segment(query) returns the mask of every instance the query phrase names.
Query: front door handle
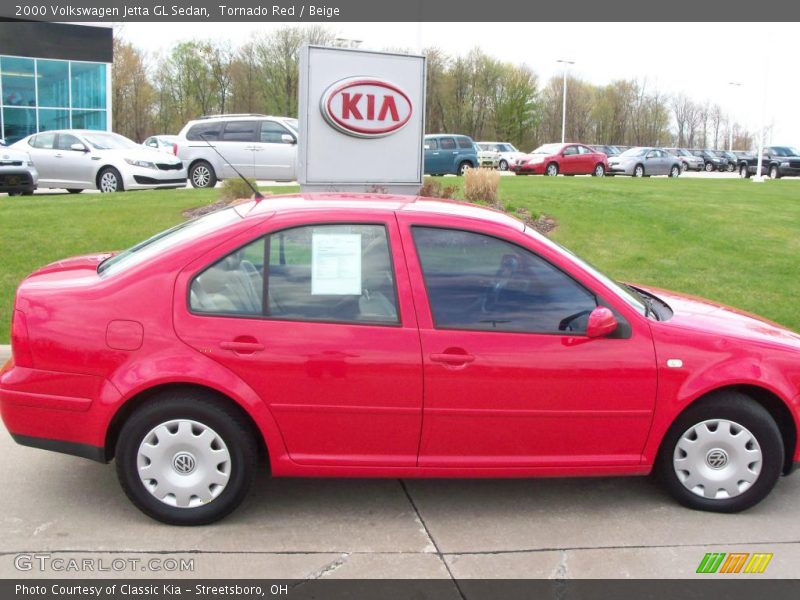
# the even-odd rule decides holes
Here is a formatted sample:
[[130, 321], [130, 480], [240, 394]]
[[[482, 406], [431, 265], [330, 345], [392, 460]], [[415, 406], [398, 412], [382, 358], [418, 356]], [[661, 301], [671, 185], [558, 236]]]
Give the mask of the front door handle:
[[434, 353], [430, 355], [430, 361], [441, 363], [452, 366], [456, 366], [465, 365], [474, 361], [475, 357], [472, 355], [464, 353], [458, 353], [445, 352], [441, 353]]
[[228, 350], [238, 354], [252, 354], [259, 351], [263, 351], [265, 349], [264, 345], [253, 339], [251, 340], [244, 340], [224, 341], [219, 344], [220, 348], [224, 350]]

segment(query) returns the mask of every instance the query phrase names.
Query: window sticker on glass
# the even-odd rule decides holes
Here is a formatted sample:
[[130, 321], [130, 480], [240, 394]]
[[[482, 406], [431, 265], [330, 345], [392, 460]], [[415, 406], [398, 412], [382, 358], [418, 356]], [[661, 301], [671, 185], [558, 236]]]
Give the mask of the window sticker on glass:
[[312, 295], [361, 295], [362, 291], [361, 272], [361, 234], [327, 233], [316, 233], [312, 234], [312, 274], [311, 291]]

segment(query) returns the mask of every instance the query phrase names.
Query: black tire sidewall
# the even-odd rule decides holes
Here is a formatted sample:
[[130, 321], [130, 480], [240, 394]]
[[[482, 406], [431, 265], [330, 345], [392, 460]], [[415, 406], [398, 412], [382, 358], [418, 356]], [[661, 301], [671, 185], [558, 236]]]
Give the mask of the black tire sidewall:
[[[675, 421], [662, 442], [656, 466], [656, 473], [671, 494], [682, 504], [693, 509], [729, 513], [738, 512], [752, 507], [768, 495], [781, 475], [784, 459], [784, 448], [780, 430], [771, 416], [760, 404], [741, 394], [733, 392], [715, 396], [690, 407]], [[701, 498], [683, 486], [674, 470], [673, 457], [675, 446], [684, 432], [697, 423], [712, 419], [727, 419], [746, 427], [756, 438], [762, 450], [762, 469], [756, 482], [745, 492], [733, 498], [718, 500]]]
[[98, 188], [101, 193], [111, 193], [109, 192], [104, 192], [100, 184], [104, 175], [107, 173], [111, 173], [115, 176], [117, 183], [116, 188], [113, 193], [121, 192], [124, 191], [124, 187], [121, 174], [115, 167], [105, 167], [101, 169], [97, 176]]
[[[249, 490], [255, 466], [257, 451], [251, 434], [234, 414], [215, 405], [211, 402], [201, 401], [189, 396], [164, 399], [146, 405], [133, 414], [124, 425], [118, 440], [116, 450], [116, 464], [118, 477], [125, 492], [134, 504], [145, 514], [157, 520], [174, 525], [198, 525], [211, 523], [224, 517], [239, 505]], [[175, 419], [190, 419], [208, 426], [221, 436], [228, 449], [231, 459], [231, 475], [225, 488], [219, 496], [205, 506], [193, 508], [179, 508], [170, 506], [160, 501], [145, 488], [138, 476], [137, 462], [138, 448], [147, 433], [156, 425]]]
[[[190, 167], [189, 178], [192, 187], [199, 189], [207, 189], [215, 187], [218, 179], [214, 170], [211, 164], [204, 160], [199, 160]], [[201, 166], [205, 167], [209, 173], [209, 180], [207, 186], [199, 186], [195, 184], [194, 175], [195, 170]]]

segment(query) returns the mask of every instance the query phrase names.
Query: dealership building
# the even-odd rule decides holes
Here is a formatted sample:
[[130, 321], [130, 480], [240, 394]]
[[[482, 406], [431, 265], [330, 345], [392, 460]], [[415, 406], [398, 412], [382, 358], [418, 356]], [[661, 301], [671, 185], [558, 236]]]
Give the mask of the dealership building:
[[0, 136], [10, 144], [30, 134], [46, 130], [72, 128], [110, 130], [112, 117], [111, 68], [113, 57], [113, 30], [108, 26], [94, 26], [56, 23], [1, 21], [0, 29]]

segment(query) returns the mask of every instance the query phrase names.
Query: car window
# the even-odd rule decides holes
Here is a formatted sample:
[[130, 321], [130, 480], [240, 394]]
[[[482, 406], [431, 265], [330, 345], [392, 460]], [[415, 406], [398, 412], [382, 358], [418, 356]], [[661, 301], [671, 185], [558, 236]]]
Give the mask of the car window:
[[563, 154], [564, 156], [575, 155], [579, 152], [575, 146], [569, 146], [564, 149]]
[[[306, 226], [280, 231], [259, 239], [216, 262], [195, 278], [190, 289], [190, 306], [193, 311], [208, 314], [253, 316], [289, 320], [376, 324], [395, 324], [399, 322], [394, 277], [386, 230], [383, 225], [338, 224]], [[265, 286], [267, 302], [263, 302]]]
[[285, 144], [290, 143], [283, 140], [282, 135], [289, 135], [289, 131], [277, 122], [269, 121], [261, 121], [260, 136], [260, 142], [265, 143], [280, 143]]
[[190, 141], [218, 140], [222, 129], [223, 123], [221, 122], [209, 122], [207, 123], [200, 123], [195, 125], [190, 128], [186, 135], [186, 139]]
[[426, 150], [438, 150], [439, 148], [438, 140], [434, 138], [432, 138], [424, 141], [424, 146]]
[[456, 149], [456, 144], [454, 138], [439, 138], [439, 144], [441, 149], [447, 150]]
[[597, 306], [595, 296], [570, 277], [537, 255], [519, 246], [491, 236], [468, 231], [414, 226], [413, 236], [422, 269], [430, 305], [437, 328], [532, 333], [585, 333], [589, 313]]
[[458, 147], [462, 149], [473, 149], [473, 145], [472, 141], [468, 138], [464, 137], [461, 137], [457, 138], [458, 143]]
[[34, 136], [30, 141], [30, 145], [35, 148], [42, 149], [53, 149], [54, 147], [56, 135], [55, 133], [44, 133]]
[[221, 141], [250, 142], [256, 141], [257, 133], [259, 129], [259, 123], [255, 121], [228, 121], [225, 125], [220, 142]]
[[578, 153], [582, 155], [591, 154], [594, 152], [590, 149], [584, 146], [578, 146]]
[[152, 147], [158, 147], [158, 140], [155, 138], [148, 138], [145, 143], [145, 145]]
[[70, 134], [61, 133], [58, 134], [55, 148], [61, 150], [71, 150], [72, 144], [80, 144], [83, 146], [85, 146], [80, 139], [75, 136]]

